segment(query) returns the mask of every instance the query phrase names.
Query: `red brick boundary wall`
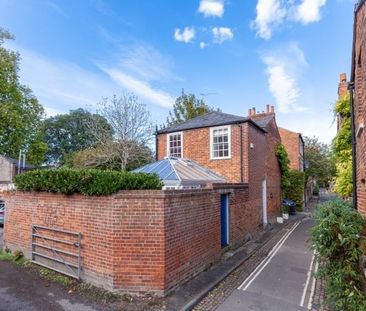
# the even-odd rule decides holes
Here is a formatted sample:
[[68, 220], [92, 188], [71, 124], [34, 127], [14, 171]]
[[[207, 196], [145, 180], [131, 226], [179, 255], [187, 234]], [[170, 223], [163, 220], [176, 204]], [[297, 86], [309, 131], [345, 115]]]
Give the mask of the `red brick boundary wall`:
[[366, 220], [366, 129], [362, 129], [366, 124], [366, 30], [365, 26], [366, 20], [366, 2], [363, 0], [357, 5], [357, 10], [355, 13], [354, 51], [353, 59], [354, 65], [353, 71], [354, 77], [354, 99], [355, 107], [354, 111], [356, 138], [356, 170], [357, 200], [357, 208]]
[[230, 244], [234, 247], [241, 246], [248, 234], [256, 233], [261, 225], [261, 210], [248, 203], [248, 188], [246, 184], [230, 184], [212, 187], [212, 189], [151, 191], [124, 191], [111, 196], [91, 197], [76, 194], [69, 196], [60, 194], [29, 192], [10, 192], [4, 195], [6, 203], [6, 216], [4, 230], [4, 245], [13, 251], [22, 250], [26, 257], [30, 259], [31, 225], [45, 226], [82, 233], [82, 269], [81, 278], [86, 281], [113, 291], [140, 292], [151, 292], [163, 296], [175, 287], [199, 273], [219, 259], [222, 254], [220, 228], [220, 194], [229, 192], [230, 218]]

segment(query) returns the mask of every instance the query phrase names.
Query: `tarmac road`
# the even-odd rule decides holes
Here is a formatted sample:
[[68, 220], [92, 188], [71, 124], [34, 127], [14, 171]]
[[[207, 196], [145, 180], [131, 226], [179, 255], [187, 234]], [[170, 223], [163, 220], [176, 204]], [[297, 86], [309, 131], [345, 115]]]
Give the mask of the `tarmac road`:
[[313, 219], [306, 218], [293, 226], [267, 257], [252, 273], [225, 301], [217, 310], [223, 311], [302, 311], [310, 309], [311, 303], [312, 291], [314, 284], [313, 272], [316, 265], [313, 259], [313, 251], [310, 249], [309, 244]]

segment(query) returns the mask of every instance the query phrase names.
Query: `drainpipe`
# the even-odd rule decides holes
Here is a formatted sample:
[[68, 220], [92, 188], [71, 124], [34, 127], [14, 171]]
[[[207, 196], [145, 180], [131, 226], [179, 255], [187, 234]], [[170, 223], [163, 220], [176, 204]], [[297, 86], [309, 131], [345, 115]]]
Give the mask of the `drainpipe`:
[[352, 142], [352, 169], [353, 191], [353, 208], [357, 210], [357, 175], [356, 171], [357, 167], [356, 158], [356, 142], [355, 127], [354, 104], [354, 91], [355, 69], [355, 58], [356, 50], [355, 52], [356, 35], [357, 15], [357, 11], [359, 7], [356, 3], [354, 14], [353, 35], [352, 49], [351, 70], [350, 81], [348, 87], [350, 98], [350, 106], [351, 120]]
[[356, 151], [356, 134], [355, 125], [354, 104], [354, 82], [352, 81], [351, 80], [348, 86], [350, 97], [350, 103], [351, 121], [352, 143], [352, 170], [353, 190], [353, 194], [352, 192], [353, 200], [353, 208], [357, 210], [357, 172]]
[[156, 126], [155, 137], [155, 156], [157, 162], [159, 158], [158, 151], [158, 126]]
[[242, 184], [243, 182], [243, 128], [242, 124], [239, 125], [240, 129], [240, 164], [241, 162], [240, 168], [241, 176], [240, 179]]

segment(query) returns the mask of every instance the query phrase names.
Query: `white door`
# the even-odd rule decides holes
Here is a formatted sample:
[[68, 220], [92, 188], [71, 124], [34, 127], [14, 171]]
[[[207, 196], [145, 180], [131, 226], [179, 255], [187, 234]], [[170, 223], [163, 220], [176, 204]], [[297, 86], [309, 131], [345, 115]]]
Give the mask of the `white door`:
[[264, 179], [262, 183], [262, 202], [263, 220], [263, 224], [264, 226], [268, 223], [267, 218], [267, 192], [266, 183], [266, 179]]

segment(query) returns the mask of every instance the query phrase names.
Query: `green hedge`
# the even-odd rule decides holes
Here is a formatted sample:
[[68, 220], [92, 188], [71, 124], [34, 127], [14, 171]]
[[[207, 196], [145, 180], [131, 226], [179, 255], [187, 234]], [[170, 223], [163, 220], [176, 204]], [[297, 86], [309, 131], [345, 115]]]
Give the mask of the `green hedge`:
[[15, 177], [14, 182], [18, 190], [29, 191], [41, 191], [62, 193], [64, 194], [81, 193], [87, 195], [108, 195], [123, 190], [154, 189], [162, 189], [162, 183], [158, 176], [153, 174], [122, 172], [93, 169], [79, 169], [62, 168], [58, 169], [43, 169], [26, 172]]
[[313, 228], [312, 237], [313, 246], [318, 256], [320, 263], [319, 276], [325, 278], [326, 282], [326, 303], [334, 305], [336, 310], [351, 311], [366, 310], [366, 294], [363, 290], [365, 285], [365, 279], [362, 268], [363, 248], [365, 238], [361, 235], [365, 226], [365, 221], [357, 211], [353, 209], [350, 204], [340, 200], [334, 201], [329, 201], [319, 206], [315, 214], [315, 224]]

